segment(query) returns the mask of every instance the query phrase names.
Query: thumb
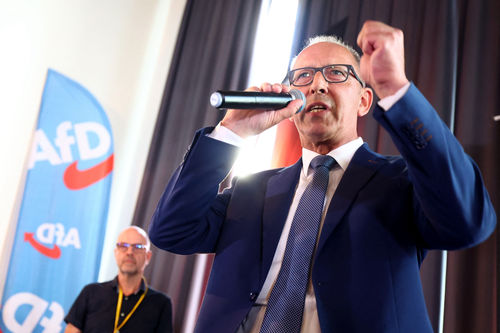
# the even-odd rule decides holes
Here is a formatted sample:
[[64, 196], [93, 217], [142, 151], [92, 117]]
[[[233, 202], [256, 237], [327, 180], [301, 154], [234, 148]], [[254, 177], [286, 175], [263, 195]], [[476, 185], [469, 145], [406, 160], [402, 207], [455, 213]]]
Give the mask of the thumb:
[[278, 110], [275, 110], [276, 122], [277, 123], [285, 119], [291, 118], [292, 117], [302, 109], [303, 100], [291, 100], [286, 107]]
[[292, 117], [295, 114], [301, 111], [302, 111], [303, 105], [305, 108], [304, 101], [300, 99], [295, 99], [297, 100], [292, 100], [288, 105], [286, 109], [290, 109], [291, 110], [287, 110], [287, 116], [286, 118]]

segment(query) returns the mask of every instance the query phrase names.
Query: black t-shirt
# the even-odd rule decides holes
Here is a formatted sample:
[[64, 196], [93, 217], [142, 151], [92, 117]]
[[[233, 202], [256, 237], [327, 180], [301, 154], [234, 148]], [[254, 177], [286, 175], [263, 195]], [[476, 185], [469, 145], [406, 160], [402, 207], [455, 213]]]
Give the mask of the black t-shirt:
[[[117, 277], [116, 279], [107, 282], [90, 284], [84, 287], [72, 306], [69, 312], [65, 318], [65, 323], [70, 323], [85, 333], [100, 333], [113, 332], [118, 298], [118, 288]], [[145, 333], [152, 332], [159, 333], [172, 332], [172, 308], [170, 299], [167, 296], [148, 287], [146, 295], [138, 307], [122, 328], [120, 329], [120, 333], [127, 333], [138, 332]], [[120, 316], [118, 324], [119, 326], [138, 301], [145, 289], [144, 283], [141, 283], [141, 287], [137, 293], [129, 296], [123, 296]]]

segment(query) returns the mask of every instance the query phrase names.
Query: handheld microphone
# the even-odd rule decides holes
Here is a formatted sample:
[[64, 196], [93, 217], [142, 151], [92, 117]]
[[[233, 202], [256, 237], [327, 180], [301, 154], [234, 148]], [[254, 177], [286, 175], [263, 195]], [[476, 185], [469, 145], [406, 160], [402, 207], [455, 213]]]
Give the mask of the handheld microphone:
[[280, 109], [286, 107], [291, 100], [301, 99], [303, 103], [300, 109], [296, 113], [301, 112], [305, 107], [306, 103], [306, 99], [303, 93], [298, 90], [293, 89], [288, 93], [273, 93], [244, 91], [223, 91], [219, 90], [211, 94], [210, 101], [211, 105], [217, 108], [222, 109]]

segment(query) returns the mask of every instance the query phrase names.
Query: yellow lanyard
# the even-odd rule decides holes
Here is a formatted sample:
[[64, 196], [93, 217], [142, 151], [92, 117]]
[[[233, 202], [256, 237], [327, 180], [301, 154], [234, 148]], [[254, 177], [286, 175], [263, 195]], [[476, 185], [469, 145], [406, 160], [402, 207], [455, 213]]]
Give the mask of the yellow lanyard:
[[132, 315], [143, 300], [148, 290], [148, 287], [145, 278], [143, 277], [144, 282], [145, 286], [145, 290], [133, 308], [125, 318], [122, 323], [118, 326], [118, 324], [123, 297], [123, 292], [121, 288], [119, 286], [119, 293], [117, 307], [116, 311], [114, 328], [113, 333], [119, 333], [119, 329], [121, 329]]

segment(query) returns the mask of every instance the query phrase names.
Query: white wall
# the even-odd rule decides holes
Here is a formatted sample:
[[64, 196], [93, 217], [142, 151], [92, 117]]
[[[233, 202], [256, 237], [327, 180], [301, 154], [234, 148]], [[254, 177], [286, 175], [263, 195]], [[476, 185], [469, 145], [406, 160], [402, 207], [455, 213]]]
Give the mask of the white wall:
[[0, 241], [0, 291], [3, 287], [26, 173], [25, 162], [29, 152], [31, 136], [35, 127], [47, 69], [52, 68], [80, 83], [92, 93], [107, 112], [114, 135], [115, 159], [110, 207], [100, 280], [112, 277], [116, 272], [112, 251], [114, 241], [120, 229], [131, 223], [149, 145], [186, 0], [0, 0]]

